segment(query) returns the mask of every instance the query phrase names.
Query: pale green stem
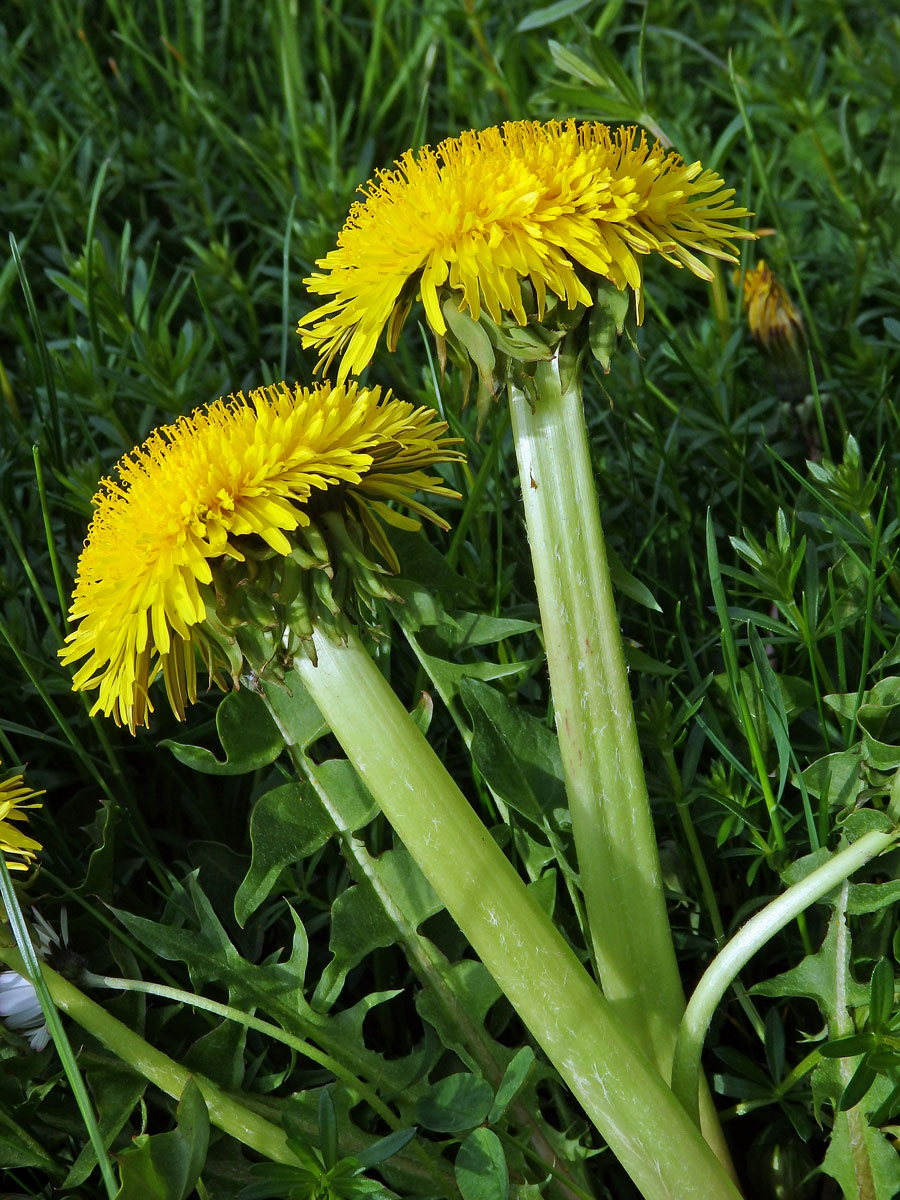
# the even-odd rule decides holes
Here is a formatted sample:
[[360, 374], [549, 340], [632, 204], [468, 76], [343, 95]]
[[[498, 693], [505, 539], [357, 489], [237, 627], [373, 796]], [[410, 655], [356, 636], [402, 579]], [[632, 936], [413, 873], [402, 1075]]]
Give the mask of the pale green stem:
[[[456, 1028], [457, 1035], [474, 1059], [486, 1080], [496, 1090], [502, 1080], [503, 1070], [484, 1035], [484, 1027], [472, 1019], [445, 974], [446, 960], [435, 945], [412, 926], [378, 872], [373, 869], [372, 861], [362, 842], [348, 833], [341, 833], [342, 850], [356, 878], [365, 878], [397, 932], [411, 967], [443, 1012], [444, 1018]], [[557, 1167], [557, 1155], [547, 1138], [538, 1119], [520, 1099], [510, 1105], [509, 1112], [522, 1128], [527, 1130], [543, 1168], [556, 1178], [565, 1196], [584, 1195], [561, 1162]], [[315, 766], [294, 746], [290, 753], [296, 769], [304, 774], [337, 828], [344, 823], [317, 775]]]
[[[405, 1125], [371, 1087], [344, 1067], [341, 1063], [309, 1042], [295, 1036], [278, 1026], [233, 1007], [179, 988], [119, 977], [101, 976], [85, 971], [84, 982], [89, 985], [135, 992], [172, 1000], [215, 1015], [261, 1033], [273, 1040], [278, 1041], [323, 1067], [369, 1104], [388, 1126], [396, 1131]], [[439, 1168], [420, 1145], [416, 1144], [411, 1148], [424, 1169], [440, 1187], [446, 1183]]]
[[696, 1115], [701, 1053], [710, 1021], [727, 989], [753, 955], [770, 941], [772, 937], [811, 905], [838, 886], [860, 867], [895, 844], [900, 831], [869, 832], [788, 889], [748, 921], [714, 959], [699, 982], [688, 1004], [678, 1037], [673, 1068], [673, 1089], [688, 1111]]
[[155, 984], [140, 980], [98, 975], [87, 971], [83, 981], [90, 986], [129, 991], [171, 1000], [243, 1025], [287, 1046], [328, 1070], [366, 1101], [381, 1118], [395, 1131], [403, 1127], [403, 1123], [372, 1089], [335, 1059], [307, 1041], [293, 1035], [276, 1025], [235, 1008], [194, 993], [166, 985]]
[[[875, 1169], [872, 1160], [868, 1132], [871, 1128], [864, 1097], [848, 1110], [836, 1111], [832, 1139], [840, 1138], [849, 1149], [849, 1164], [852, 1174], [844, 1194], [858, 1200], [878, 1200], [885, 1191], [884, 1185], [876, 1186]], [[833, 908], [832, 919], [835, 924], [834, 969], [835, 975], [834, 994], [826, 1030], [830, 1038], [850, 1036], [855, 1030], [849, 995], [851, 936], [847, 921], [847, 907], [849, 896], [849, 883], [844, 881]], [[858, 1059], [848, 1056], [839, 1058], [836, 1064], [838, 1077], [843, 1089], [849, 1084], [859, 1064]]]
[[[298, 1161], [288, 1147], [284, 1131], [252, 1111], [208, 1080], [193, 1073], [153, 1047], [51, 968], [42, 964], [42, 974], [56, 1006], [119, 1058], [171, 1097], [180, 1099], [188, 1080], [192, 1079], [204, 1097], [212, 1124], [271, 1161], [296, 1165]], [[22, 974], [24, 965], [18, 952], [0, 945], [0, 959]]]
[[298, 654], [293, 667], [383, 811], [472, 946], [647, 1200], [670, 1200], [678, 1196], [737, 1197], [737, 1189], [650, 1062], [636, 1046], [628, 1032], [469, 805], [355, 635], [338, 644], [316, 628], [314, 638], [317, 664]]
[[[646, 1038], [662, 1075], [668, 1082], [678, 1029], [684, 1010], [684, 995], [667, 916], [655, 836], [606, 553], [584, 417], [579, 371], [564, 345], [551, 361], [538, 363], [535, 372], [536, 404], [514, 383], [508, 387], [513, 431], [565, 780], [593, 950], [604, 993], [641, 1045]], [[731, 1165], [712, 1102], [704, 1087], [703, 1132], [724, 1164]]]
[[684, 998], [666, 912], [657, 849], [637, 735], [617, 613], [611, 585], [586, 432], [580, 386], [575, 376], [563, 387], [559, 359], [540, 364], [536, 376], [538, 399], [534, 409], [520, 389], [510, 387], [512, 423], [560, 746], [593, 949], [605, 995], [638, 1036], [649, 1036], [661, 1072], [668, 1078], [677, 1028], [684, 1009]]

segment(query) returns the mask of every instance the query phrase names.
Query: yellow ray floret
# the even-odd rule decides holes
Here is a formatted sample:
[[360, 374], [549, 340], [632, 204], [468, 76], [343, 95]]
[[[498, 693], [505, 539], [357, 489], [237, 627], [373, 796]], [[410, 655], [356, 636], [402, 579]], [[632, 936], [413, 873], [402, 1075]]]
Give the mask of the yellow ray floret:
[[478, 320], [483, 308], [496, 323], [507, 312], [522, 326], [527, 322], [518, 281], [529, 278], [542, 316], [548, 290], [570, 307], [592, 302], [585, 278], [595, 275], [623, 288], [641, 289], [641, 257], [654, 252], [708, 280], [712, 272], [696, 255], [701, 252], [734, 261], [734, 239], [754, 236], [731, 223], [749, 213], [735, 205], [720, 176], [647, 142], [642, 131], [570, 122], [512, 122], [408, 153], [361, 190], [365, 198], [353, 205], [335, 248], [316, 264], [323, 269], [304, 280], [311, 292], [332, 298], [299, 321], [304, 347], [319, 347], [325, 370], [340, 352], [339, 379], [365, 368], [386, 325], [391, 350], [414, 294], [422, 300], [429, 324], [438, 335], [447, 332], [438, 294], [445, 287], [459, 293], [460, 306]]
[[[162, 670], [176, 716], [182, 717], [185, 700], [196, 700], [195, 644], [201, 644], [213, 561], [224, 556], [243, 562], [242, 538], [257, 538], [279, 555], [291, 554], [290, 532], [310, 523], [308, 501], [330, 491], [338, 508], [352, 497], [356, 510], [364, 510], [367, 529], [378, 527], [377, 510], [389, 499], [409, 505], [411, 491], [450, 492], [421, 468], [456, 457], [434, 412], [355, 385], [291, 389], [283, 384], [220, 400], [158, 431], [117, 464], [118, 479], [105, 479], [94, 501], [95, 509], [77, 572], [70, 619], [77, 624], [59, 655], [67, 665], [86, 658], [73, 677], [75, 690], [100, 688], [92, 713], [101, 712], [132, 729], [148, 720], [148, 684]], [[413, 502], [416, 511], [436, 520], [430, 510]], [[386, 487], [382, 482], [386, 471], [395, 473]]]
[[0, 782], [0, 852], [9, 870], [26, 870], [42, 848], [41, 843], [25, 833], [12, 822], [28, 822], [28, 816], [24, 809], [40, 808], [42, 804], [28, 803], [44, 792], [36, 792], [26, 786], [21, 773]]

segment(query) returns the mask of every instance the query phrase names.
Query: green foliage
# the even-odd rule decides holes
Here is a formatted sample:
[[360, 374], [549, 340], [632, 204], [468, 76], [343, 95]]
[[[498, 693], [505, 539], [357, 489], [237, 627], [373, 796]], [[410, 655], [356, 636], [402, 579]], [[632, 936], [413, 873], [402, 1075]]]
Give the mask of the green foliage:
[[176, 1109], [176, 1128], [170, 1132], [153, 1135], [142, 1134], [135, 1138], [133, 1147], [121, 1151], [118, 1155], [121, 1184], [116, 1200], [186, 1200], [194, 1190], [205, 1162], [209, 1139], [209, 1119], [203, 1098], [193, 1082], [189, 1082]]
[[180, 762], [190, 769], [212, 775], [239, 775], [249, 773], [267, 766], [277, 758], [283, 749], [283, 738], [265, 708], [250, 690], [243, 689], [225, 697], [216, 710], [216, 729], [225, 753], [225, 761], [220, 761], [207, 748], [185, 745], [169, 738], [165, 743]]
[[461, 1144], [454, 1166], [457, 1185], [464, 1200], [504, 1200], [508, 1195], [509, 1178], [506, 1161], [501, 1142], [495, 1133], [489, 1129], [481, 1128], [472, 1131]]
[[364, 1175], [365, 1170], [377, 1167], [403, 1148], [415, 1135], [415, 1129], [400, 1130], [373, 1143], [361, 1154], [338, 1158], [338, 1136], [335, 1110], [329, 1091], [323, 1091], [320, 1096], [318, 1118], [319, 1148], [307, 1145], [302, 1129], [288, 1119], [284, 1122], [289, 1132], [288, 1145], [302, 1165], [296, 1167], [261, 1164], [254, 1166], [252, 1172], [257, 1181], [246, 1186], [239, 1194], [239, 1200], [351, 1200], [359, 1196], [373, 1196], [386, 1199], [395, 1194]]
[[471, 748], [474, 763], [496, 795], [522, 816], [537, 824], [552, 819], [558, 823], [566, 804], [559, 748], [554, 734], [537, 718], [523, 711], [494, 689], [476, 679], [467, 678], [462, 681], [460, 693], [473, 725]]
[[[895, 18], [863, 3], [629, 5], [593, 0], [537, 5], [268, 0], [255, 6], [52, 2], [7, 6], [0, 29], [4, 214], [12, 252], [0, 267], [0, 655], [4, 677], [0, 756], [48, 792], [32, 823], [46, 850], [26, 897], [55, 925], [66, 906], [71, 948], [94, 971], [191, 990], [269, 1020], [308, 1046], [309, 1056], [244, 1025], [169, 999], [93, 990], [104, 1007], [197, 1076], [214, 1080], [286, 1131], [295, 1163], [265, 1163], [211, 1124], [191, 1087], [178, 1107], [88, 1036], [77, 1045], [103, 1139], [121, 1166], [123, 1195], [296, 1196], [631, 1197], [634, 1193], [515, 1018], [304, 698], [270, 688], [271, 722], [250, 676], [229, 696], [206, 690], [181, 731], [159, 697], [151, 731], [135, 738], [89, 715], [57, 661], [71, 579], [98, 480], [154, 426], [231, 391], [313, 372], [293, 327], [311, 302], [300, 282], [332, 244], [358, 186], [409, 147], [516, 116], [632, 120], [725, 176], [766, 236], [741, 259], [771, 263], [805, 317], [811, 372], [786, 379], [749, 338], [727, 266], [711, 288], [662, 262], [646, 262], [646, 322], [633, 330], [619, 294], [603, 293], [593, 311], [585, 406], [682, 973], [689, 990], [719, 946], [753, 911], [869, 823], [895, 818], [900, 736], [900, 496], [899, 45]], [[503, 406], [492, 401], [497, 346], [520, 331], [454, 320], [454, 336], [477, 371], [478, 401], [463, 409], [467, 379], [417, 332], [415, 308], [394, 355], [381, 348], [367, 377], [446, 414], [469, 459], [446, 475], [465, 498], [438, 502], [452, 532], [396, 535], [403, 571], [372, 642], [378, 663], [410, 710], [420, 705], [428, 738], [583, 959], [588, 953], [519, 494]], [[892, 1197], [899, 1183], [893, 1137], [900, 1106], [896, 995], [898, 856], [894, 851], [778, 935], [747, 968], [710, 1032], [708, 1064], [740, 1172], [761, 1196], [802, 1195], [810, 1169], [825, 1170], [848, 1196]], [[52, 1048], [36, 1053], [4, 1029], [0, 1046], [0, 1167], [20, 1195], [96, 1197], [96, 1159]]]

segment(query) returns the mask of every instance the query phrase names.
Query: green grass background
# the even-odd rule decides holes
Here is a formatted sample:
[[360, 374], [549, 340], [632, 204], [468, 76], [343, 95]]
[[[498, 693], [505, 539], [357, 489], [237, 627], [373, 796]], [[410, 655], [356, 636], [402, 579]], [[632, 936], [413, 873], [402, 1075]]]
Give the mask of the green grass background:
[[[33, 824], [46, 849], [21, 898], [56, 924], [65, 905], [72, 947], [93, 970], [192, 985], [183, 962], [164, 961], [164, 937], [134, 938], [113, 907], [171, 930], [199, 925], [184, 882], [192, 873], [247, 967], [279, 952], [292, 938], [291, 903], [308, 931], [310, 982], [334, 959], [349, 965], [334, 1012], [350, 1010], [380, 990], [404, 989], [366, 1017], [364, 1042], [393, 1062], [425, 1054], [421, 1090], [476, 1067], [415, 1001], [422, 988], [398, 947], [367, 943], [357, 960], [333, 931], [354, 877], [334, 840], [274, 876], [269, 896], [241, 929], [233, 899], [250, 863], [249, 809], [285, 777], [274, 767], [226, 778], [189, 771], [160, 742], [168, 736], [216, 748], [217, 693], [205, 696], [180, 730], [160, 700], [152, 729], [134, 738], [89, 717], [56, 659], [74, 569], [98, 480], [151, 429], [223, 394], [282, 379], [309, 381], [314, 365], [293, 329], [310, 304], [300, 281], [332, 244], [358, 186], [409, 147], [509, 119], [569, 117], [640, 123], [726, 177], [763, 237], [743, 255], [773, 265], [805, 316], [814, 378], [777, 369], [748, 337], [730, 267], [719, 273], [720, 311], [711, 288], [661, 262], [646, 264], [647, 316], [636, 353], [624, 346], [607, 377], [593, 370], [584, 388], [604, 524], [622, 564], [657, 600], [661, 612], [619, 597], [683, 977], [692, 987], [721, 937], [781, 888], [792, 863], [835, 842], [855, 807], [881, 808], [896, 760], [871, 761], [869, 738], [893, 746], [895, 694], [887, 684], [878, 714], [858, 716], [864, 692], [896, 671], [900, 605], [897, 568], [900, 363], [900, 19], [867, 3], [562, 2], [545, 9], [470, 0], [189, 2], [13, 3], [0, 17], [2, 211], [11, 246], [0, 267], [0, 757], [48, 792]], [[707, 1058], [749, 1196], [839, 1195], [826, 1175], [797, 1182], [830, 1151], [836, 1085], [809, 1055], [824, 1009], [803, 993], [728, 1002], [711, 1033]], [[503, 404], [480, 440], [453, 373], [443, 379], [415, 309], [396, 355], [380, 350], [365, 378], [440, 410], [465, 442], [469, 469], [447, 472], [464, 497], [441, 507], [457, 534], [426, 536], [458, 576], [441, 575], [417, 542], [405, 546], [405, 563], [424, 563], [446, 609], [536, 622], [536, 605]], [[52, 1049], [32, 1056], [11, 1036], [0, 1047], [0, 1158], [13, 1193], [94, 1197], [100, 1177], [71, 1170], [87, 1138]], [[108, 1006], [177, 1059], [201, 1064], [278, 1116], [289, 1110], [317, 1141], [316, 1099], [331, 1077], [254, 1035], [244, 1038], [178, 1006], [111, 999]], [[512, 766], [467, 749], [440, 703], [428, 735], [528, 876], [556, 886], [557, 918], [581, 949], [576, 884], [555, 859], [547, 834], [490, 796], [515, 785]], [[539, 636], [527, 626], [499, 626], [486, 644], [460, 651], [439, 624], [420, 631], [420, 648], [434, 660], [500, 664], [492, 685], [511, 712], [553, 729]], [[530, 1081], [528, 1098], [585, 1195], [631, 1196], [630, 1186], [547, 1068]], [[821, 944], [830, 915], [824, 904], [781, 935], [745, 973], [747, 987], [794, 966]], [[852, 976], [865, 986], [877, 959], [893, 956], [895, 903], [882, 892], [876, 909], [852, 917]], [[248, 1183], [248, 1157], [222, 1136], [214, 1141], [197, 1195], [230, 1198]], [[149, 1088], [144, 1109], [119, 1095], [114, 1147], [171, 1127], [171, 1106]], [[398, 632], [381, 649], [382, 664], [410, 708], [429, 675]], [[503, 1060], [525, 1037], [510, 1012], [472, 989], [464, 996]], [[534, 1197], [542, 1178], [513, 1119], [501, 1120], [515, 1196]], [[741, 676], [722, 649], [705, 534], [710, 511]], [[81, 1063], [103, 1114], [119, 1077], [98, 1045], [80, 1040]], [[466, 957], [457, 933], [439, 912], [424, 929], [450, 962]], [[338, 1103], [345, 1138], [379, 1133], [377, 1121]], [[448, 1169], [461, 1133], [420, 1135]], [[764, 777], [778, 796], [786, 837], [779, 845], [766, 814]], [[376, 818], [363, 834], [373, 856], [390, 847], [390, 831]], [[548, 822], [571, 861], [567, 822], [548, 799]], [[839, 469], [848, 432], [857, 440], [860, 464]], [[733, 535], [763, 548], [749, 564], [727, 540]], [[888, 1057], [878, 1082], [888, 1096], [899, 1067]], [[840, 713], [823, 698], [837, 692], [857, 699]], [[776, 1192], [778, 1172], [796, 1172], [793, 1192]], [[894, 865], [881, 863], [868, 882], [885, 883]], [[755, 760], [747, 739], [748, 713], [760, 746]], [[456, 717], [478, 726], [457, 697]]]

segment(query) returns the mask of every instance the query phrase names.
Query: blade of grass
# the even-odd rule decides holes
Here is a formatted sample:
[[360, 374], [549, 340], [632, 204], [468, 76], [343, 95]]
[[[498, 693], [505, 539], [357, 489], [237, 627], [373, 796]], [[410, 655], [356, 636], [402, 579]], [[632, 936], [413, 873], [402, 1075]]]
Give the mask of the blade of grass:
[[108, 1154], [102, 1138], [90, 1098], [57, 1009], [43, 976], [5, 861], [0, 854], [0, 892], [25, 971], [24, 977], [33, 985], [47, 1025], [98, 1161], [107, 1196], [113, 1200], [118, 1193], [118, 1188]]
[[[34, 298], [24, 267], [15, 236], [10, 232], [9, 243], [24, 295], [27, 309], [34, 333], [49, 411], [49, 422], [45, 413], [40, 413], [41, 423], [49, 428], [50, 438], [51, 461], [57, 466], [61, 466], [63, 461], [63, 448], [58, 400], [51, 362]], [[35, 390], [35, 402], [37, 407], [37, 394]]]
[[93, 265], [94, 247], [94, 235], [100, 199], [107, 171], [111, 162], [110, 158], [105, 158], [101, 164], [92, 191], [85, 237], [85, 248], [84, 255], [87, 319], [96, 362], [99, 368], [103, 361], [103, 347], [97, 315]]
[[280, 371], [280, 379], [284, 380], [286, 376], [286, 366], [289, 326], [293, 332], [293, 324], [289, 315], [290, 285], [290, 251], [293, 223], [297, 197], [295, 193], [292, 197], [286, 223], [282, 249], [282, 321]]
[[741, 680], [739, 662], [722, 576], [714, 534], [711, 509], [707, 514], [706, 532], [709, 576], [721, 632], [721, 641], [725, 670], [736, 711], [740, 714], [741, 728], [748, 745], [756, 771], [757, 782], [764, 798], [776, 847], [782, 852], [787, 845], [776, 799], [773, 794], [757, 733], [745, 696]]

